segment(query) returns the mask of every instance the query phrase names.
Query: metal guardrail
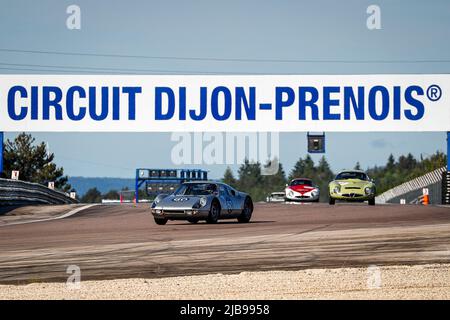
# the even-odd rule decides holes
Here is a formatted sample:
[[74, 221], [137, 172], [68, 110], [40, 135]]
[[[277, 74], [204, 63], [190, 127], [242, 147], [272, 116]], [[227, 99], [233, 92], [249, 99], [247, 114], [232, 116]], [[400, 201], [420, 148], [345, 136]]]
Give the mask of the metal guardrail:
[[11, 205], [34, 204], [67, 204], [78, 203], [78, 200], [72, 198], [66, 193], [48, 188], [40, 184], [27, 182], [18, 180], [13, 180], [0, 178], [0, 205]]
[[391, 189], [384, 192], [376, 197], [376, 203], [400, 203], [400, 199], [405, 199], [407, 203], [413, 203], [422, 193], [422, 188], [428, 188], [430, 195], [430, 204], [441, 204], [442, 184], [442, 180], [443, 172], [446, 172], [446, 167], [443, 167], [411, 180]]

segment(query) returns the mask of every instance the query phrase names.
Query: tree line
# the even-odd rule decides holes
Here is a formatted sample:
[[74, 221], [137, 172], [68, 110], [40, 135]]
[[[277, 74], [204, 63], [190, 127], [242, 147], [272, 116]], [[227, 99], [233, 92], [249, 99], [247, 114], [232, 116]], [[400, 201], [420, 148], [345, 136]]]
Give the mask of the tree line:
[[[301, 156], [287, 176], [280, 162], [278, 172], [274, 175], [262, 175], [262, 167], [259, 162], [253, 163], [247, 160], [241, 164], [235, 177], [230, 167], [225, 170], [222, 181], [238, 189], [249, 193], [255, 201], [259, 201], [263, 200], [272, 192], [284, 190], [286, 184], [294, 178], [310, 178], [321, 189], [320, 201], [328, 202], [328, 183], [334, 179], [336, 173], [331, 170], [328, 162], [323, 155], [316, 164], [308, 153], [303, 159]], [[366, 171], [370, 178], [374, 180], [377, 187], [377, 194], [380, 194], [389, 189], [434, 170], [446, 166], [447, 157], [444, 153], [438, 151], [426, 158], [421, 157], [417, 160], [410, 152], [406, 156], [402, 155], [396, 159], [392, 154], [389, 156], [385, 165], [368, 168]], [[353, 168], [357, 170], [362, 170], [361, 166], [358, 161]]]
[[[230, 167], [227, 167], [221, 180], [226, 183], [239, 190], [249, 193], [255, 201], [263, 201], [271, 193], [277, 191], [284, 191], [285, 185], [295, 178], [303, 177], [312, 179], [321, 191], [320, 201], [324, 202], [328, 202], [328, 185], [334, 178], [337, 173], [332, 171], [326, 157], [322, 156], [317, 163], [308, 154], [303, 157], [301, 156], [287, 175], [282, 164], [278, 162], [278, 170], [276, 174], [272, 175], [263, 175], [264, 167], [270, 164], [263, 165], [258, 162], [251, 162], [246, 159], [239, 167], [236, 178]], [[388, 157], [386, 164], [382, 166], [375, 166], [366, 170], [367, 174], [375, 181], [377, 188], [377, 195], [385, 191], [398, 185], [446, 165], [446, 155], [439, 151], [434, 154], [426, 158], [421, 157], [417, 160], [410, 152], [406, 156], [402, 155], [396, 159], [392, 154]], [[80, 200], [83, 202], [101, 202], [102, 199], [119, 199], [119, 191], [113, 190], [103, 194], [95, 188], [90, 188]], [[144, 190], [139, 189], [139, 198], [148, 198]], [[356, 162], [352, 169], [362, 170], [360, 163]]]
[[368, 175], [373, 179], [374, 179], [377, 186], [377, 193], [379, 194], [410, 180], [447, 165], [447, 156], [442, 152], [437, 151], [437, 152], [425, 158], [421, 155], [419, 159], [416, 159], [410, 152], [406, 156], [402, 155], [396, 159], [392, 154], [388, 157], [387, 162], [384, 166], [376, 166], [367, 170]]

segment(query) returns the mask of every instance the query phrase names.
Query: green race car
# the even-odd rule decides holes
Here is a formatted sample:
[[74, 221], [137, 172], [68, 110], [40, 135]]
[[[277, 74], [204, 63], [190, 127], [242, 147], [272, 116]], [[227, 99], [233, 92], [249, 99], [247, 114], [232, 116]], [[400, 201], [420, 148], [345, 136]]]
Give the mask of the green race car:
[[376, 185], [368, 176], [365, 172], [358, 170], [346, 170], [339, 173], [334, 180], [329, 183], [329, 204], [334, 205], [336, 200], [360, 202], [368, 201], [368, 205], [375, 205]]

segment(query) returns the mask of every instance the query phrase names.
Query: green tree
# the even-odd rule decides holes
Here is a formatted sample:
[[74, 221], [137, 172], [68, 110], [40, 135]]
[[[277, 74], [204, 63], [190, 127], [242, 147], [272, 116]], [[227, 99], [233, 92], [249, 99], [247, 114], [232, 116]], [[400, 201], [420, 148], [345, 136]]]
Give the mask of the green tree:
[[387, 162], [386, 167], [386, 169], [391, 170], [393, 170], [395, 168], [396, 162], [395, 164], [395, 159], [393, 155], [394, 154], [390, 154], [390, 155]]
[[322, 156], [320, 160], [317, 168], [318, 176], [319, 179], [324, 180], [329, 182], [330, 181], [334, 178], [334, 174], [331, 169], [329, 164], [326, 159], [325, 156]]
[[239, 167], [238, 172], [239, 184], [238, 182], [239, 187], [243, 188], [250, 187], [254, 186], [262, 181], [261, 170], [261, 166], [259, 162], [251, 162], [247, 159], [245, 159], [243, 164]]
[[86, 203], [97, 203], [101, 202], [102, 198], [102, 196], [100, 192], [97, 188], [90, 188], [81, 198], [81, 202]]
[[116, 200], [120, 198], [119, 193], [115, 190], [111, 190], [101, 196], [103, 197], [101, 198], [111, 200]]
[[227, 168], [224, 173], [224, 175], [222, 179], [223, 182], [233, 187], [235, 187], [237, 182], [234, 176], [233, 172], [230, 167], [227, 167]]
[[422, 171], [428, 172], [432, 171], [438, 168], [445, 167], [447, 166], [447, 156], [445, 153], [437, 151], [436, 153], [427, 158], [423, 160], [420, 167]]
[[445, 166], [446, 164], [446, 157], [444, 153], [437, 151], [436, 153], [426, 158], [421, 157], [420, 160], [415, 159], [413, 155], [410, 153], [405, 156], [403, 155], [398, 158], [397, 162], [391, 153], [385, 166], [371, 168], [367, 171], [369, 176], [375, 180], [377, 187], [377, 193], [379, 194], [396, 186], [432, 171]]
[[265, 199], [265, 193], [263, 183], [263, 178], [261, 174], [261, 166], [259, 162], [251, 162], [247, 159], [245, 159], [243, 164], [240, 167], [238, 171], [238, 179], [236, 187], [240, 190], [247, 192], [252, 196], [253, 200], [258, 201]]
[[417, 165], [417, 161], [411, 153], [407, 153], [409, 154], [406, 156], [400, 156], [398, 162], [398, 166], [400, 171], [410, 171]]
[[[278, 171], [274, 174], [262, 175], [263, 181], [263, 190], [266, 195], [276, 191], [283, 191], [285, 187], [286, 181], [286, 176], [285, 172], [281, 163], [276, 160], [276, 163], [278, 163]], [[267, 163], [266, 166], [268, 165]]]
[[313, 180], [319, 188], [320, 190], [320, 201], [328, 202], [328, 183], [334, 179], [334, 174], [331, 169], [329, 164], [326, 159], [323, 155], [319, 161], [316, 171], [316, 175], [312, 177]]
[[316, 175], [316, 169], [313, 161], [309, 154], [307, 154], [304, 159], [300, 158], [295, 164], [293, 169], [292, 170], [289, 175], [289, 180], [296, 178], [305, 177], [303, 178], [311, 177]]
[[20, 171], [19, 178], [20, 180], [38, 183], [45, 185], [49, 182], [55, 182], [55, 188], [59, 189], [66, 192], [73, 190], [68, 182], [68, 177], [64, 175], [64, 171], [62, 167], [57, 167], [53, 161], [55, 157], [53, 153], [49, 153], [44, 142], [35, 145], [35, 139], [30, 134], [20, 133], [13, 141], [7, 140], [4, 146], [4, 168], [1, 176], [8, 178], [11, 176], [11, 171], [16, 170]]

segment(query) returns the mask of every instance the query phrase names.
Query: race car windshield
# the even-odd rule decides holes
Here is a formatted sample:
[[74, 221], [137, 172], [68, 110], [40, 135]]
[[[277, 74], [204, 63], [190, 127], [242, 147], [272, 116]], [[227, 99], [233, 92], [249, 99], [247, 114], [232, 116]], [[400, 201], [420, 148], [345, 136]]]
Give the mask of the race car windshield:
[[339, 174], [338, 174], [336, 178], [336, 180], [341, 180], [354, 179], [365, 180], [369, 180], [368, 176], [364, 173], [360, 172], [343, 172]]
[[175, 192], [175, 195], [191, 195], [195, 196], [200, 195], [209, 195], [217, 191], [217, 187], [215, 184], [203, 183], [201, 184], [184, 184], [179, 187]]
[[312, 186], [312, 181], [310, 180], [296, 179], [298, 180], [294, 180], [291, 182], [291, 186], [301, 185]]

